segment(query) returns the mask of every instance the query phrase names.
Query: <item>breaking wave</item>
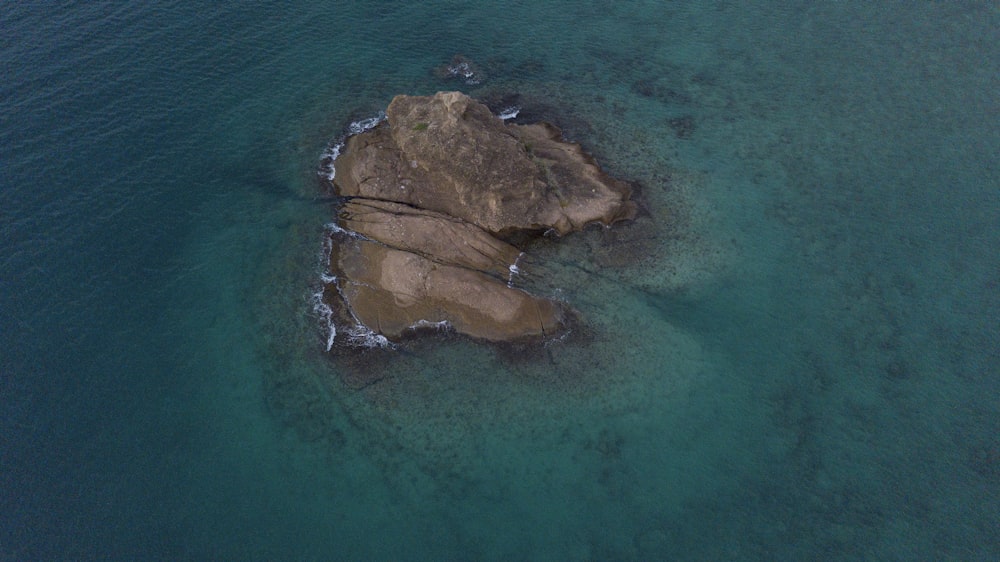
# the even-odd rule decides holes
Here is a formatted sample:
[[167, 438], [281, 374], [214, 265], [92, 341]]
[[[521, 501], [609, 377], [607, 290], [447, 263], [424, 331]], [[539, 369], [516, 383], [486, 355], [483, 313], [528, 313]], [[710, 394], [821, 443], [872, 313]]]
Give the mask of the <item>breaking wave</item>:
[[439, 331], [443, 331], [451, 329], [452, 325], [446, 320], [436, 322], [420, 319], [409, 327], [411, 330], [429, 328]]
[[374, 128], [387, 118], [385, 112], [380, 112], [374, 116], [351, 122], [347, 127], [345, 132], [332, 141], [322, 153], [320, 159], [320, 164], [318, 174], [329, 181], [333, 181], [336, 173], [334, 164], [336, 159], [340, 154], [344, 147], [346, 140], [351, 136], [359, 134]]
[[[354, 231], [345, 229], [334, 222], [331, 222], [324, 225], [324, 230], [326, 234], [324, 241], [324, 251], [326, 251], [328, 256], [330, 251], [332, 250], [332, 235], [336, 234], [340, 234], [361, 240], [370, 240], [370, 239]], [[327, 261], [326, 266], [329, 265], [327, 256]]]
[[477, 85], [481, 83], [481, 80], [471, 64], [468, 61], [462, 60], [453, 63], [446, 68], [450, 76], [464, 79], [465, 83], [469, 85]]
[[325, 337], [325, 351], [329, 352], [332, 348], [337, 335], [337, 330], [333, 318], [333, 310], [323, 299], [325, 287], [321, 286], [318, 290], [311, 294], [310, 299], [313, 313], [317, 316], [320, 329]]
[[516, 118], [519, 114], [521, 108], [517, 106], [512, 106], [505, 108], [499, 112], [498, 117], [502, 120], [507, 120]]
[[520, 270], [517, 264], [524, 255], [526, 255], [522, 251], [517, 257], [514, 262], [514, 263], [509, 266], [509, 275], [507, 284], [508, 288], [513, 288], [513, 281], [515, 276], [520, 274]]
[[332, 349], [337, 333], [334, 317], [334, 311], [324, 300], [325, 288], [332, 283], [336, 283], [337, 278], [329, 273], [329, 262], [333, 241], [330, 233], [332, 232], [331, 226], [339, 228], [334, 224], [325, 225], [320, 253], [317, 259], [317, 268], [319, 272], [319, 282], [310, 295], [309, 300], [312, 313], [316, 316], [319, 328], [325, 340], [325, 349], [328, 353]]
[[376, 333], [359, 322], [356, 324], [345, 329], [348, 344], [356, 347], [375, 348], [395, 348], [395, 345], [382, 335]]
[[325, 345], [325, 352], [331, 352], [339, 336], [344, 343], [353, 347], [376, 348], [395, 348], [395, 345], [382, 335], [376, 333], [362, 323], [351, 312], [353, 323], [347, 326], [340, 326], [339, 331], [335, 319], [335, 311], [324, 299], [327, 289], [332, 286], [340, 294], [340, 288], [337, 276], [330, 273], [330, 256], [334, 242], [334, 235], [344, 235], [365, 240], [363, 236], [341, 227], [332, 221], [324, 225], [321, 254], [317, 260], [318, 276], [318, 285], [309, 296], [309, 302], [313, 313], [317, 319], [318, 326]]

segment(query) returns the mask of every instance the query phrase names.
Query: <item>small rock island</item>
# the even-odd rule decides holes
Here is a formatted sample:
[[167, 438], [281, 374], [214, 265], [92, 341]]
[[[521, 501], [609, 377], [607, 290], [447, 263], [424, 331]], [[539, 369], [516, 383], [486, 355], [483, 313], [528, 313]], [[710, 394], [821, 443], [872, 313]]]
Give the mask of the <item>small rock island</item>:
[[511, 282], [523, 252], [510, 242], [550, 231], [563, 235], [596, 223], [607, 226], [636, 215], [629, 185], [607, 175], [579, 145], [563, 141], [561, 131], [548, 123], [521, 125], [504, 122], [484, 105], [459, 92], [441, 92], [431, 96], [396, 96], [387, 108], [385, 121], [365, 132], [349, 137], [336, 161], [335, 190], [345, 201], [339, 209], [330, 255], [330, 274], [323, 298], [334, 312], [334, 322], [396, 340], [425, 328], [446, 326], [474, 338], [497, 342], [540, 338], [559, 334], [568, 318], [564, 304], [515, 288]]

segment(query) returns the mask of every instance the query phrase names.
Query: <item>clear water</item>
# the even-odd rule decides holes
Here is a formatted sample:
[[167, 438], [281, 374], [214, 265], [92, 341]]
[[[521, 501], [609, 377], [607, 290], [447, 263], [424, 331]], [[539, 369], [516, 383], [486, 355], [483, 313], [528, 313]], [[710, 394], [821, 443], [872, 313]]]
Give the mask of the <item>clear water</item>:
[[[1000, 552], [1000, 350], [1000, 126], [1000, 13], [992, 2], [881, 3], [859, 2], [436, 2], [270, 3], [9, 3], [0, 13], [0, 430], [0, 551], [4, 558], [431, 559], [758, 559], [995, 560]], [[525, 112], [555, 120], [614, 173], [637, 183], [647, 214], [630, 228], [582, 233], [534, 250], [518, 283], [569, 301], [587, 322], [576, 338], [527, 352], [482, 347], [445, 334], [398, 350], [330, 359], [309, 299], [318, 281], [323, 230], [332, 213], [317, 172], [323, 152], [350, 121], [377, 114], [394, 94], [459, 88], [478, 96], [520, 92]], [[486, 79], [479, 86], [436, 78], [432, 70], [459, 52], [481, 65]]]

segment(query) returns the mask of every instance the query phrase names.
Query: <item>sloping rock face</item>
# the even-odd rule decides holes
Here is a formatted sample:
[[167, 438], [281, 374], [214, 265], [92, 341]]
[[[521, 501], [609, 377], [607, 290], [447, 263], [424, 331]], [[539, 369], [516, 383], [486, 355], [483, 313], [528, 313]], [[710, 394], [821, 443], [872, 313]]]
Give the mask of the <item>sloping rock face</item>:
[[344, 204], [339, 214], [340, 226], [392, 248], [414, 253], [436, 262], [464, 267], [501, 277], [508, 277], [511, 265], [516, 263], [521, 253], [516, 247], [501, 241], [474, 225], [447, 215], [386, 201], [366, 199], [355, 199]]
[[562, 305], [511, 286], [521, 251], [503, 239], [516, 233], [553, 231], [562, 235], [595, 223], [607, 225], [635, 216], [628, 185], [606, 175], [578, 145], [564, 142], [558, 129], [548, 124], [510, 125], [493, 115], [487, 107], [456, 91], [427, 97], [397, 96], [388, 106], [386, 123], [349, 139], [336, 163], [335, 190], [349, 200], [339, 210], [338, 225], [347, 233], [335, 237], [330, 264], [336, 287], [341, 307], [356, 322], [392, 340], [418, 329], [447, 323], [460, 333], [494, 342], [557, 335], [567, 315]]

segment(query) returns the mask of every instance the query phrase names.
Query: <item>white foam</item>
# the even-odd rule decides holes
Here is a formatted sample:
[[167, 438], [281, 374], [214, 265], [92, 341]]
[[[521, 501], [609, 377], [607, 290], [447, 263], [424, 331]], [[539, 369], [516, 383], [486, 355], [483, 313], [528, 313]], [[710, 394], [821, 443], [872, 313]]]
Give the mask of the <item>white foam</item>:
[[374, 128], [384, 120], [386, 119], [386, 115], [384, 112], [380, 112], [372, 117], [353, 122], [348, 127], [348, 136], [360, 134]]
[[[325, 286], [322, 286], [310, 296], [310, 301], [312, 305], [312, 312], [317, 315], [321, 331], [324, 332], [326, 343], [326, 351], [328, 352], [332, 349], [337, 333], [335, 325], [333, 321], [333, 310], [323, 299]], [[324, 283], [326, 278], [324, 274]]]
[[[324, 230], [330, 233], [339, 233], [350, 234], [351, 231], [344, 229], [334, 222], [324, 224]], [[332, 241], [329, 242], [324, 242], [324, 244], [329, 245], [332, 250]], [[325, 239], [329, 241], [329, 238]]]
[[323, 152], [320, 159], [320, 168], [318, 174], [332, 182], [335, 177], [335, 161], [342, 151], [345, 145], [346, 139], [351, 136], [363, 133], [379, 125], [386, 117], [385, 112], [380, 112], [374, 116], [353, 122], [348, 125], [346, 133], [340, 136], [332, 142]]
[[513, 280], [514, 276], [520, 274], [520, 270], [517, 264], [520, 259], [524, 256], [524, 252], [521, 252], [515, 260], [514, 263], [509, 266], [509, 274], [507, 286], [512, 289], [513, 285]]
[[564, 290], [560, 288], [556, 288], [551, 291], [549, 297], [550, 299], [556, 301], [568, 304], [569, 300]]
[[325, 351], [329, 352], [332, 348], [337, 334], [336, 326], [332, 319], [333, 315], [332, 309], [326, 304], [321, 302], [317, 311], [325, 321], [325, 326], [327, 331], [326, 346]]
[[328, 147], [321, 155], [319, 174], [323, 177], [332, 182], [335, 177], [335, 168], [334, 163], [336, 159], [340, 154], [344, 146], [344, 142], [341, 140]]
[[568, 330], [558, 337], [549, 339], [543, 342], [543, 347], [548, 347], [554, 344], [560, 343], [564, 343], [569, 337], [572, 334], [572, 330]]
[[332, 349], [337, 333], [333, 319], [334, 315], [332, 308], [323, 300], [326, 286], [337, 281], [337, 277], [329, 274], [329, 262], [333, 241], [329, 235], [323, 235], [322, 240], [322, 247], [317, 258], [316, 267], [319, 273], [319, 286], [310, 294], [309, 299], [312, 311], [317, 317], [320, 329], [325, 338], [327, 353]]
[[473, 85], [479, 84], [480, 82], [471, 66], [468, 62], [463, 61], [452, 65], [447, 68], [448, 71], [451, 76], [460, 77], [465, 79], [466, 84]]
[[516, 106], [510, 106], [500, 111], [498, 117], [502, 120], [507, 120], [512, 119], [517, 117], [520, 111], [520, 107]]
[[[338, 332], [334, 322], [334, 310], [322, 300], [326, 287], [332, 284], [337, 291], [341, 290], [336, 276], [329, 273], [329, 260], [333, 245], [332, 234], [344, 234], [353, 238], [368, 240], [364, 236], [339, 226], [335, 221], [324, 225], [325, 232], [319, 266], [321, 287], [311, 295], [312, 309], [320, 321], [320, 326], [326, 337], [326, 352], [330, 351], [334, 345]], [[330, 181], [335, 179], [335, 161], [343, 150], [348, 137], [366, 132], [378, 126], [387, 117], [383, 111], [374, 116], [353, 122], [348, 125], [346, 133], [331, 142], [321, 157], [319, 174]], [[381, 334], [377, 334], [354, 317], [354, 324], [350, 326], [341, 326], [341, 330], [346, 337], [346, 341], [349, 345], [361, 347], [395, 348], [394, 344]]]
[[369, 328], [360, 323], [358, 323], [353, 326], [348, 327], [346, 331], [348, 338], [348, 343], [355, 346], [370, 348], [395, 348], [395, 345], [382, 335], [376, 333]]
[[[320, 277], [323, 283], [310, 297], [313, 313], [317, 316], [321, 331], [325, 337], [326, 351], [331, 351], [335, 343], [338, 333], [334, 320], [334, 310], [322, 299], [327, 286], [332, 283], [339, 293], [341, 288], [336, 283], [337, 277], [323, 272]], [[395, 348], [395, 345], [384, 336], [376, 333], [364, 325], [354, 316], [354, 324], [347, 326], [341, 326], [341, 331], [346, 337], [346, 343], [352, 346], [370, 348]]]
[[[368, 238], [356, 232], [345, 229], [334, 222], [324, 224], [324, 230], [331, 234], [343, 234], [355, 239], [364, 240], [369, 240]], [[328, 256], [332, 248], [332, 241], [328, 235], [324, 240], [324, 251]]]
[[431, 328], [441, 331], [450, 329], [453, 326], [446, 320], [435, 322], [429, 321], [424, 319], [420, 319], [409, 327], [410, 329]]
[[[319, 276], [322, 286], [311, 296], [312, 310], [319, 317], [321, 329], [326, 337], [326, 351], [329, 352], [333, 347], [338, 331], [334, 321], [334, 313], [331, 307], [323, 301], [324, 290], [331, 285], [342, 297], [342, 292], [338, 277], [329, 272], [331, 250], [333, 245], [332, 234], [341, 233], [358, 238], [365, 238], [356, 233], [345, 229], [332, 222], [324, 225], [326, 234], [323, 238], [323, 247], [319, 262]], [[341, 326], [341, 331], [346, 337], [346, 343], [351, 346], [364, 347], [395, 348], [395, 345], [383, 336], [374, 332], [363, 324], [348, 307], [348, 311], [352, 314], [353, 324], [348, 326]]]

